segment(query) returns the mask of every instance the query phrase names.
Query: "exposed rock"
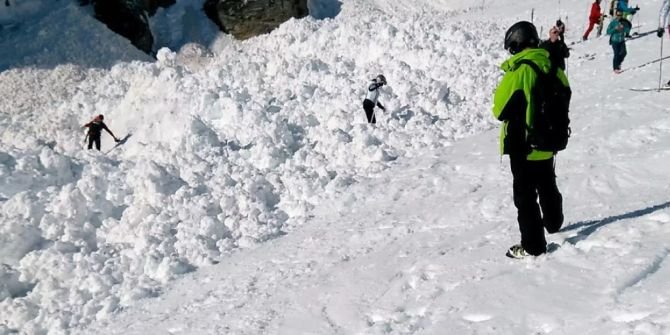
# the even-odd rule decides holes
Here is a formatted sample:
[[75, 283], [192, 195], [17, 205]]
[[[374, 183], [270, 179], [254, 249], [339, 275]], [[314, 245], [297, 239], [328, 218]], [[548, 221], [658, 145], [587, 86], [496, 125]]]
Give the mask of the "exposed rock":
[[153, 16], [159, 7], [166, 8], [176, 3], [176, 0], [144, 0], [145, 2], [145, 7], [149, 15], [149, 16]]
[[239, 39], [245, 39], [270, 32], [284, 22], [293, 17], [300, 18], [309, 15], [307, 0], [207, 0], [203, 7], [208, 16], [219, 26], [221, 30], [234, 36]]
[[[127, 38], [139, 49], [147, 53], [151, 53], [153, 45], [153, 38], [147, 16], [145, 0], [95, 0], [93, 2], [94, 6], [95, 16], [98, 20], [104, 23], [113, 31]], [[166, 2], [171, 0], [146, 0], [155, 4]]]

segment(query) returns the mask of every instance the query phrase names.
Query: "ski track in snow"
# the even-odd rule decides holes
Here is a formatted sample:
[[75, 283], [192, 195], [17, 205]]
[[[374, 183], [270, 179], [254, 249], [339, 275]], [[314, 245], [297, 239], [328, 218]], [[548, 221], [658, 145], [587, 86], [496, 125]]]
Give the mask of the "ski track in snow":
[[[499, 76], [497, 66], [506, 56], [500, 45], [505, 28], [519, 18], [528, 18], [532, 7], [525, 3], [483, 1], [466, 10], [450, 1], [428, 2], [344, 1], [338, 18], [291, 20], [271, 34], [240, 43], [221, 36], [208, 49], [188, 44], [178, 52], [160, 50], [157, 62], [50, 66], [46, 58], [42, 68], [14, 68], [0, 73], [0, 94], [13, 97], [0, 102], [0, 303], [0, 333], [219, 334], [665, 334], [670, 332], [667, 241], [670, 234], [667, 163], [670, 159], [670, 120], [666, 94], [628, 92], [629, 85], [658, 80], [652, 66], [611, 76], [611, 49], [602, 38], [574, 45], [568, 71], [573, 89], [571, 143], [557, 160], [558, 183], [564, 197], [566, 223], [559, 233], [549, 236], [549, 254], [522, 261], [506, 259], [503, 252], [518, 239], [508, 162], [497, 154], [497, 124], [490, 114], [491, 95]], [[126, 144], [106, 155], [83, 151], [79, 127], [100, 112], [118, 137], [133, 133]], [[382, 99], [388, 108], [375, 129], [364, 125], [360, 102], [366, 80], [382, 71], [390, 80]], [[578, 22], [587, 6], [572, 0], [555, 9], [534, 1], [537, 22], [553, 22], [557, 11]], [[657, 57], [652, 37], [631, 41], [625, 65], [631, 67]], [[640, 1], [642, 23], [655, 21], [655, 1]], [[77, 20], [77, 11], [67, 6], [68, 20]], [[103, 138], [103, 152], [112, 148], [110, 138]], [[162, 31], [165, 40], [179, 34]], [[582, 28], [567, 33], [578, 38]], [[175, 13], [160, 14], [172, 21]]]

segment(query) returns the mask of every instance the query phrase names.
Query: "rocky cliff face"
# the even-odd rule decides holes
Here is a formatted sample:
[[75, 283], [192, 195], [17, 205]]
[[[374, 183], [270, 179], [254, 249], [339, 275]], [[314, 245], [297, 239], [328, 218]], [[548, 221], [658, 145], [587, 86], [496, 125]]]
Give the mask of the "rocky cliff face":
[[148, 1], [140, 0], [93, 0], [93, 4], [96, 18], [107, 25], [113, 31], [127, 38], [139, 49], [147, 53], [152, 52], [153, 42], [153, 38], [148, 21], [147, 12], [147, 7]]
[[[306, 0], [204, 0], [203, 9], [207, 15], [222, 31], [230, 34], [239, 39], [245, 39], [270, 32], [282, 23], [293, 17], [300, 18], [309, 14]], [[129, 39], [133, 45], [147, 53], [152, 53], [154, 40], [149, 23], [148, 17], [154, 14], [159, 7], [168, 7], [176, 2], [176, 0], [79, 0], [82, 5], [93, 4], [96, 18], [107, 25], [111, 30]]]
[[152, 16], [155, 14], [156, 10], [160, 7], [168, 7], [176, 3], [176, 0], [143, 0], [145, 4], [145, 8], [146, 8], [149, 15]]
[[204, 8], [208, 16], [219, 26], [221, 30], [234, 36], [239, 39], [245, 39], [272, 31], [282, 23], [293, 17], [300, 18], [308, 15], [307, 0], [206, 0]]

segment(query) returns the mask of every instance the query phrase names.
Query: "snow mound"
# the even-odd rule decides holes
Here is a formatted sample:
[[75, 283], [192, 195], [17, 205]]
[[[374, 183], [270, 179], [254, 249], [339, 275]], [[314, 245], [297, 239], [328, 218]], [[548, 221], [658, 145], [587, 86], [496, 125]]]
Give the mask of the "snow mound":
[[[15, 97], [0, 101], [0, 186], [0, 263], [5, 264], [0, 275], [10, 279], [0, 290], [7, 299], [0, 301], [3, 328], [29, 332], [58, 331], [84, 326], [142, 298], [159, 295], [169, 280], [200, 267], [223, 261], [238, 248], [252, 248], [304, 225], [316, 203], [343, 195], [351, 185], [429, 149], [449, 146], [455, 140], [492, 128], [489, 104], [501, 51], [497, 42], [481, 38], [486, 30], [501, 30], [497, 25], [471, 22], [443, 22], [441, 14], [427, 15], [421, 20], [410, 20], [375, 9], [373, 16], [344, 4], [341, 14], [331, 20], [291, 20], [271, 34], [239, 43], [220, 35], [209, 51], [196, 44], [178, 50], [159, 49], [156, 62], [115, 62], [139, 58], [107, 55], [98, 63], [50, 65], [51, 58], [25, 60], [40, 67], [20, 67], [21, 61], [0, 74], [0, 95]], [[390, 81], [381, 98], [388, 112], [379, 114], [377, 128], [365, 124], [361, 103], [369, 79], [383, 72]], [[117, 137], [129, 136], [127, 142], [118, 148], [103, 134], [103, 152], [84, 151], [82, 124], [101, 113]], [[63, 20], [88, 21], [72, 6], [63, 8]], [[84, 54], [90, 45], [65, 45], [61, 46]], [[130, 46], [119, 49], [118, 55], [129, 55]], [[94, 30], [92, 40], [104, 33]], [[68, 59], [58, 53], [53, 59]]]

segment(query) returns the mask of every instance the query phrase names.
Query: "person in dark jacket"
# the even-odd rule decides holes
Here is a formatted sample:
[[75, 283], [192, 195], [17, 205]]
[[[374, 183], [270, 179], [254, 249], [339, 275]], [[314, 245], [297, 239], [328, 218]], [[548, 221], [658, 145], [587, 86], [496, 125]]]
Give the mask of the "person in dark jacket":
[[387, 84], [386, 79], [384, 75], [380, 74], [369, 83], [367, 90], [366, 97], [363, 102], [363, 107], [369, 124], [376, 124], [376, 119], [374, 111], [375, 106], [379, 107], [380, 109], [385, 110], [385, 108], [378, 100], [380, 93], [379, 89], [383, 86]]
[[101, 114], [95, 117], [92, 121], [84, 125], [83, 128], [88, 128], [88, 131], [86, 137], [88, 140], [88, 150], [92, 149], [94, 143], [97, 150], [99, 151], [101, 147], [101, 134], [103, 129], [106, 130], [114, 139], [116, 143], [120, 141], [112, 132], [106, 125], [103, 121], [105, 117]]
[[556, 25], [550, 29], [549, 39], [541, 42], [539, 47], [548, 51], [550, 56], [551, 63], [557, 65], [560, 69], [565, 70], [566, 66], [565, 58], [568, 58], [570, 54], [569, 49], [564, 40], [564, 36], [565, 26], [561, 20], [557, 20]]

